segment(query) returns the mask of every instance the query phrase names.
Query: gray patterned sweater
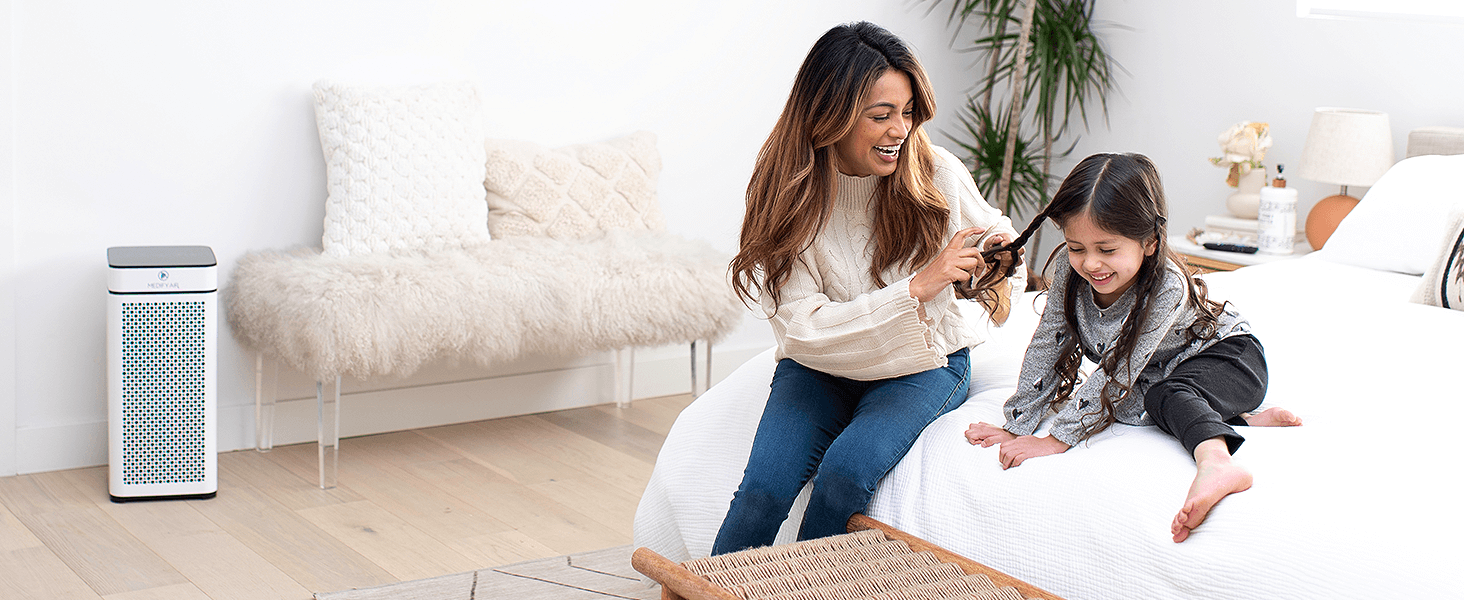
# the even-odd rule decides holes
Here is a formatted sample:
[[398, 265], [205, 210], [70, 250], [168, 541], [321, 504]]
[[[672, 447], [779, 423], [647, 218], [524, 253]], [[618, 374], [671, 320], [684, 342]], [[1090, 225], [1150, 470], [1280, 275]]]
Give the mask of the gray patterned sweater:
[[[1186, 329], [1195, 321], [1195, 310], [1184, 302], [1187, 292], [1183, 268], [1170, 262], [1148, 318], [1135, 343], [1131, 362], [1119, 361], [1120, 373], [1112, 374], [1098, 367], [1073, 393], [1069, 400], [1052, 407], [1056, 413], [1049, 435], [1071, 447], [1085, 438], [1085, 412], [1090, 426], [1096, 422], [1101, 390], [1111, 377], [1134, 391], [1114, 406], [1117, 422], [1134, 425], [1150, 424], [1145, 413], [1143, 397], [1152, 384], [1168, 376], [1179, 363], [1226, 337], [1251, 333], [1249, 323], [1228, 305], [1219, 320], [1216, 338], [1189, 342]], [[1059, 266], [1048, 293], [1045, 309], [1025, 355], [1016, 392], [1004, 405], [1005, 430], [1016, 435], [1031, 435], [1039, 428], [1057, 391], [1056, 363], [1068, 332], [1064, 315], [1066, 285], [1077, 285], [1076, 303], [1079, 343], [1086, 357], [1097, 364], [1112, 348], [1136, 299], [1133, 287], [1107, 308], [1100, 308], [1094, 303], [1091, 285], [1069, 267], [1066, 247], [1062, 247], [1053, 262]]]

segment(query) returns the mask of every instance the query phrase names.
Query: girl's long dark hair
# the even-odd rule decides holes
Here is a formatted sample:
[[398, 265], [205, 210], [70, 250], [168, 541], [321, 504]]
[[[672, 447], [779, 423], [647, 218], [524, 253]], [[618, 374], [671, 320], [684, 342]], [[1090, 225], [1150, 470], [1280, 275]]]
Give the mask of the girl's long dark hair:
[[898, 263], [913, 266], [927, 264], [943, 247], [950, 207], [934, 185], [934, 153], [921, 125], [935, 115], [934, 94], [921, 64], [899, 38], [875, 24], [861, 22], [833, 27], [814, 44], [801, 67], [782, 113], [759, 153], [746, 194], [746, 208], [740, 236], [740, 248], [729, 267], [734, 290], [743, 299], [756, 302], [758, 292], [778, 303], [780, 290], [803, 252], [828, 220], [837, 191], [832, 147], [854, 129], [874, 82], [892, 68], [909, 76], [914, 100], [912, 126], [899, 157], [895, 174], [881, 178], [876, 187], [871, 276], [883, 286], [882, 272]]
[[[1004, 252], [1015, 253], [1048, 218], [1062, 228], [1075, 216], [1085, 213], [1101, 229], [1147, 245], [1154, 242], [1156, 250], [1144, 258], [1132, 287], [1137, 297], [1113, 348], [1100, 358], [1099, 366], [1110, 375], [1100, 395], [1100, 406], [1082, 416], [1087, 437], [1103, 431], [1116, 421], [1114, 407], [1121, 402], [1142, 402], [1142, 398], [1133, 398], [1133, 388], [1116, 380], [1121, 368], [1131, 369], [1134, 346], [1150, 320], [1152, 303], [1157, 296], [1169, 264], [1186, 264], [1167, 244], [1167, 204], [1158, 172], [1151, 160], [1141, 154], [1096, 154], [1081, 161], [1062, 183], [1052, 200], [1014, 242], [987, 252], [988, 260]], [[1064, 295], [1066, 335], [1054, 370], [1059, 375], [1058, 390], [1052, 402], [1059, 403], [1070, 397], [1078, 382], [1078, 371], [1083, 357], [1075, 308], [1081, 274], [1070, 272]], [[1224, 304], [1210, 300], [1205, 282], [1187, 271], [1184, 280], [1187, 290], [1185, 304], [1194, 309], [1196, 318], [1187, 331], [1189, 341], [1214, 338]], [[1044, 272], [1054, 267], [1057, 249], [1049, 257]], [[1071, 270], [1070, 264], [1059, 264], [1054, 268]]]

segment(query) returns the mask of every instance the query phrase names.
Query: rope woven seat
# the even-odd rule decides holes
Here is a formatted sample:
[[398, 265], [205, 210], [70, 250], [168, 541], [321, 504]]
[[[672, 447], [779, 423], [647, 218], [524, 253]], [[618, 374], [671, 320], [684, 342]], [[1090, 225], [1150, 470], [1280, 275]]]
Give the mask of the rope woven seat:
[[1058, 596], [858, 513], [850, 519], [847, 534], [696, 559], [677, 564], [648, 549], [638, 548], [631, 559], [634, 568], [662, 585], [662, 600], [1023, 600], [1028, 599], [1061, 600]]

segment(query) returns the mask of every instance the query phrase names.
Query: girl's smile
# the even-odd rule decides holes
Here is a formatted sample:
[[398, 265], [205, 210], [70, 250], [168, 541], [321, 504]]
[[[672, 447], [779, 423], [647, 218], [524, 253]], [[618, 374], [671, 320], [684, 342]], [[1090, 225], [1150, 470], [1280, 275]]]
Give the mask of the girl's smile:
[[1070, 218], [1061, 227], [1066, 240], [1070, 264], [1073, 270], [1089, 282], [1094, 292], [1094, 301], [1102, 308], [1108, 307], [1132, 286], [1145, 258], [1156, 251], [1158, 241], [1152, 238], [1143, 242], [1104, 230], [1092, 221], [1087, 210]]

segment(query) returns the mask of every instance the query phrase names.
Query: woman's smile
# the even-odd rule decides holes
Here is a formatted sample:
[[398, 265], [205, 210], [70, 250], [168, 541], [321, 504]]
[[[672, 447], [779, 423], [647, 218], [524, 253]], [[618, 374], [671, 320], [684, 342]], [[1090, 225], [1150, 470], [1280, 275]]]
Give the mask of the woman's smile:
[[890, 68], [875, 81], [868, 95], [868, 103], [858, 115], [851, 131], [833, 145], [833, 157], [836, 168], [844, 174], [859, 177], [874, 175], [887, 177], [897, 170], [902, 147], [914, 128], [914, 100], [909, 76], [905, 72]]

